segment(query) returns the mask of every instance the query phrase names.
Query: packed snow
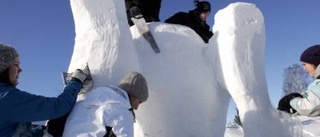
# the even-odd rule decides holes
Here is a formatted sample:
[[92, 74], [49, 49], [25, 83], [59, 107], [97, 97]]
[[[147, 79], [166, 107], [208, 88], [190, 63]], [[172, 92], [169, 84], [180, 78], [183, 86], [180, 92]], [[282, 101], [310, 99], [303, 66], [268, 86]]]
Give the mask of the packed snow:
[[[292, 133], [292, 137], [318, 137], [320, 136], [320, 132], [318, 128], [319, 128], [320, 124], [320, 117], [311, 117], [299, 116], [295, 116], [291, 117], [287, 116], [283, 118], [283, 121], [289, 124], [293, 124], [294, 125], [291, 130]], [[226, 125], [226, 129], [224, 137], [245, 137], [244, 134], [242, 127], [236, 124], [231, 122]]]
[[[135, 137], [182, 137], [186, 136], [213, 137], [236, 137], [240, 136], [253, 137], [285, 137], [300, 136], [301, 129], [296, 130], [297, 125], [309, 130], [302, 130], [307, 134], [316, 136], [320, 134], [310, 126], [319, 124], [320, 119], [314, 119], [300, 120], [293, 120], [289, 117], [281, 117], [271, 104], [268, 93], [265, 75], [264, 57], [265, 47], [265, 31], [263, 14], [254, 4], [246, 3], [233, 3], [216, 13], [213, 28], [214, 35], [209, 42], [209, 44], [205, 44], [199, 36], [188, 27], [160, 22], [150, 23], [148, 25], [160, 49], [160, 53], [156, 54], [145, 39], [141, 35], [135, 26], [129, 28], [125, 12], [124, 1], [116, 0], [70, 0], [72, 10], [74, 18], [76, 35], [74, 49], [70, 65], [69, 71], [84, 67], [88, 62], [95, 83], [94, 88], [109, 85], [117, 85], [121, 78], [129, 71], [137, 71], [143, 74], [147, 79], [149, 88], [149, 98], [147, 102], [142, 104], [136, 112], [138, 124], [135, 125]], [[226, 126], [227, 112], [230, 100], [234, 100], [239, 110], [243, 128], [232, 124]]]

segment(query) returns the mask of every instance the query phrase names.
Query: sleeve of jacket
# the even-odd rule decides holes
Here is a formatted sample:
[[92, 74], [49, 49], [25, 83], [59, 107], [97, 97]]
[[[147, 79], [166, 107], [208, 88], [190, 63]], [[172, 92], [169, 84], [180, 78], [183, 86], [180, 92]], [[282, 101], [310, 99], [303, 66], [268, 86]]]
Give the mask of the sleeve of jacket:
[[141, 0], [125, 0], [125, 2], [126, 6], [130, 7], [135, 6], [142, 6], [143, 2], [142, 4]]
[[9, 92], [4, 96], [0, 100], [0, 118], [4, 118], [3, 120], [15, 122], [28, 122], [45, 120], [58, 117], [63, 115], [69, 112], [72, 108], [76, 101], [79, 92], [81, 88], [81, 83], [74, 81], [70, 81], [65, 87], [63, 93], [56, 97], [47, 97], [31, 94], [20, 90], [15, 88]]
[[208, 24], [205, 24], [205, 28], [206, 32], [205, 34], [208, 39], [208, 40], [214, 35], [212, 31], [210, 31], [210, 28]]
[[320, 101], [318, 97], [311, 91], [307, 91], [304, 96], [303, 98], [295, 98], [290, 101], [290, 103], [291, 107], [295, 109], [300, 115], [309, 116], [313, 116], [315, 112], [315, 111], [319, 111], [319, 107]]
[[104, 116], [108, 116], [108, 118], [104, 118], [106, 125], [112, 127], [112, 130], [116, 136], [117, 137], [133, 137], [134, 135], [133, 127], [134, 125], [134, 118], [132, 112], [124, 108], [120, 108], [115, 111], [111, 112], [113, 113], [104, 114]]
[[169, 18], [165, 20], [165, 23], [169, 23], [176, 24], [185, 25], [189, 22], [185, 19], [189, 18], [188, 17], [187, 18], [188, 14], [183, 12], [179, 12], [175, 14]]

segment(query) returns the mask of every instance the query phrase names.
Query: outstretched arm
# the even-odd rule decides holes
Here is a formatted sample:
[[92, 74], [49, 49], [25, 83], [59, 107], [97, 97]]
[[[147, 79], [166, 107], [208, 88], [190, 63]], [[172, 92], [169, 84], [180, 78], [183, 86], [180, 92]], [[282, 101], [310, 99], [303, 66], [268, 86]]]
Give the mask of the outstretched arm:
[[319, 99], [314, 92], [310, 91], [307, 91], [305, 96], [302, 98], [295, 98], [290, 101], [290, 105], [301, 115], [308, 116], [314, 116], [319, 115], [319, 112], [318, 112], [320, 108], [319, 103], [320, 105], [320, 101]]
[[10, 90], [8, 87], [8, 93], [0, 98], [0, 119], [4, 118], [3, 120], [7, 121], [18, 122], [28, 122], [45, 120], [61, 116], [65, 114], [71, 110], [76, 100], [78, 94], [81, 88], [81, 83], [73, 80], [65, 87], [63, 93], [57, 97], [46, 97], [32, 94], [22, 91], [18, 89], [14, 88]]

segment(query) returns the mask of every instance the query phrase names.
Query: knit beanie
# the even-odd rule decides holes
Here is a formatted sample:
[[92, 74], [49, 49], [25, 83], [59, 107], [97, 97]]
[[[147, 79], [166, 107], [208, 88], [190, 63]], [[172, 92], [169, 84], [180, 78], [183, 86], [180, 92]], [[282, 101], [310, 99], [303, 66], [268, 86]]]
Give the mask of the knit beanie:
[[313, 46], [312, 46], [308, 48], [301, 54], [300, 61], [308, 63], [315, 65], [316, 68], [320, 63], [320, 45], [315, 45]]
[[209, 2], [207, 1], [202, 1], [200, 2], [199, 0], [195, 0], [194, 2], [196, 9], [194, 9], [200, 12], [200, 13], [205, 12], [210, 12], [211, 10], [211, 6]]
[[0, 43], [0, 73], [4, 71], [7, 68], [14, 63], [14, 61], [18, 56], [19, 58], [19, 54], [18, 53], [13, 47], [3, 44]]
[[134, 97], [138, 99], [143, 102], [144, 102], [147, 100], [148, 96], [148, 89], [146, 80], [140, 73], [136, 72], [131, 72], [125, 76], [120, 82], [118, 87], [126, 91], [129, 95]]

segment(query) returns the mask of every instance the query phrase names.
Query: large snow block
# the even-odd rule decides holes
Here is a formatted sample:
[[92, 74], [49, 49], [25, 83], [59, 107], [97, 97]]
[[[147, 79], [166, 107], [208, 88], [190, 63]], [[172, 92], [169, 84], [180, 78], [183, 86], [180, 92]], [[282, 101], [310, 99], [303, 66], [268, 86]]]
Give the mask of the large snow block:
[[262, 13], [254, 4], [246, 3], [239, 3], [241, 2], [231, 4], [227, 7], [219, 11], [215, 16], [215, 20], [214, 31], [218, 33], [217, 40], [221, 63], [222, 71], [226, 88], [230, 94], [237, 106], [245, 134], [246, 137], [266, 137], [275, 136], [280, 137], [291, 136], [288, 131], [281, 122], [279, 117], [271, 104], [267, 88], [267, 84], [265, 74], [264, 55], [265, 57], [265, 34], [264, 19]]
[[128, 71], [138, 71], [146, 77], [149, 88], [149, 99], [139, 107], [135, 114], [138, 122], [135, 135], [141, 137], [145, 136], [152, 137], [220, 137], [224, 135], [227, 111], [231, 95], [238, 107], [243, 121], [245, 134], [249, 137], [258, 137], [270, 136], [285, 137], [284, 131], [280, 127], [280, 120], [276, 117], [268, 96], [264, 68], [264, 53], [265, 39], [263, 17], [259, 9], [252, 4], [242, 3], [232, 4], [218, 12], [215, 18], [214, 32], [215, 34], [207, 44], [191, 29], [185, 26], [162, 23], [152, 23], [148, 25], [161, 51], [158, 55], [154, 52], [148, 43], [133, 25], [130, 29], [127, 20], [123, 0], [70, 0], [75, 23], [76, 36], [74, 49], [69, 69], [71, 71], [83, 67], [88, 63], [95, 83], [94, 88], [111, 84], [115, 86]]
[[76, 35], [74, 48], [69, 68], [69, 71], [73, 71], [78, 68], [83, 68], [88, 63], [95, 83], [93, 87], [105, 86], [109, 84], [117, 85], [121, 78], [128, 72], [132, 70], [139, 71], [138, 59], [133, 44], [129, 28], [126, 21], [126, 16], [125, 12], [124, 1], [120, 0], [70, 0], [71, 7], [75, 24], [75, 31]]

